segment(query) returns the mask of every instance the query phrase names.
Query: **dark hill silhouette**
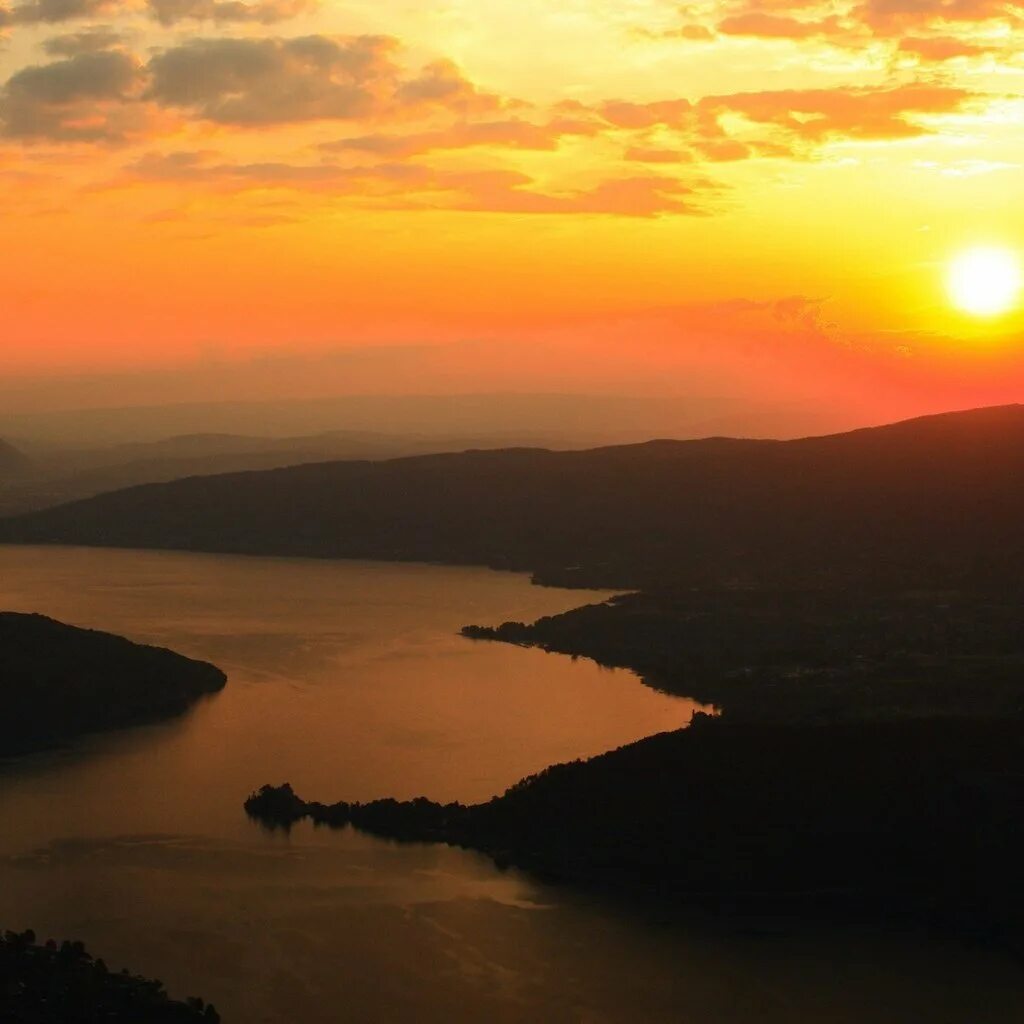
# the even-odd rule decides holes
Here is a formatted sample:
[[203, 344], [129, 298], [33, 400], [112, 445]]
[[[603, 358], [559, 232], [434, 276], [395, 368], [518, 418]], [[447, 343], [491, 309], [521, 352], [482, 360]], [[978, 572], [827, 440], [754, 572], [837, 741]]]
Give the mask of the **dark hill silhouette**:
[[220, 690], [226, 683], [225, 675], [216, 667], [162, 648], [140, 645], [111, 634], [72, 627], [43, 616], [1, 612], [0, 625], [0, 756], [35, 749], [85, 733], [133, 724], [180, 713], [202, 695]]
[[688, 696], [723, 710], [732, 720], [810, 722], [930, 716], [995, 717], [1024, 715], [1024, 588], [1005, 586], [984, 590], [890, 590], [886, 588], [746, 589], [705, 590], [691, 587], [647, 593], [630, 593], [528, 623], [506, 622], [498, 626], [465, 626], [462, 633], [473, 639], [503, 641], [576, 656], [587, 656], [606, 666], [631, 668], [655, 689]]
[[270, 471], [197, 478], [112, 493], [0, 522], [0, 540], [19, 542], [164, 548], [263, 554], [473, 563], [535, 572], [542, 581], [650, 589], [671, 584], [757, 584], [842, 582], [859, 579], [930, 583], [1017, 577], [1024, 566], [1024, 406], [1008, 406], [934, 416], [850, 433], [782, 442], [713, 438], [695, 441], [663, 441], [582, 451], [515, 449], [370, 461], [320, 463]]
[[[136, 441], [93, 448], [38, 446], [31, 465], [15, 476], [5, 476], [0, 469], [0, 516], [22, 514], [120, 489], [150, 483], [168, 482], [188, 477], [265, 470], [333, 460], [384, 459], [474, 448], [499, 448], [532, 436], [524, 433], [510, 443], [509, 436], [457, 435], [439, 437], [338, 430], [314, 435], [282, 437], [207, 433], [179, 435], [154, 441]], [[586, 447], [567, 440], [560, 447]]]
[[557, 765], [516, 784], [502, 796], [477, 805], [441, 804], [426, 800], [326, 804], [304, 801], [287, 786], [262, 788], [245, 803], [250, 816], [282, 828], [303, 817], [335, 827], [351, 824], [365, 831], [402, 840], [447, 842], [483, 850], [498, 860], [562, 879], [643, 888], [730, 905], [765, 898], [789, 907], [876, 909], [934, 916], [958, 927], [980, 927], [1005, 937], [1020, 936], [1024, 899], [1019, 874], [1024, 838], [1018, 824], [1024, 805], [1024, 722], [1020, 718], [963, 720], [940, 718], [805, 727], [739, 724], [698, 715], [691, 728], [654, 736], [587, 761]]
[[169, 997], [160, 981], [109, 969], [102, 958], [94, 958], [79, 941], [62, 941], [59, 946], [53, 939], [38, 945], [34, 932], [30, 929], [20, 933], [9, 931], [0, 936], [0, 1019], [11, 1024], [133, 1024], [217, 1024], [221, 1018], [213, 1006], [194, 996], [181, 1003]]

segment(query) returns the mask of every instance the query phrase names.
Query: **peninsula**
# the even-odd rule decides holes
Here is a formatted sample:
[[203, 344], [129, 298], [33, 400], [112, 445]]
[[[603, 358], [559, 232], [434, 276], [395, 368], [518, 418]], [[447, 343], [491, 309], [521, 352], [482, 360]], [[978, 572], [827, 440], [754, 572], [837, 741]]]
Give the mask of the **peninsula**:
[[289, 785], [263, 787], [245, 802], [249, 815], [273, 827], [287, 827], [305, 817], [330, 827], [352, 826], [369, 833], [403, 841], [442, 842], [485, 851], [500, 865], [514, 865], [551, 879], [609, 886], [719, 906], [747, 905], [912, 915], [1014, 942], [1024, 931], [1024, 894], [1018, 881], [1024, 838], [1017, 824], [1024, 809], [1024, 718], [930, 718], [817, 725], [749, 724], [698, 714], [690, 728], [653, 736], [592, 759], [553, 766], [514, 785], [503, 795], [478, 805], [440, 804], [425, 799], [326, 804], [302, 800]]
[[161, 648], [137, 644], [119, 636], [72, 627], [41, 615], [1, 612], [0, 617], [0, 755], [20, 754], [74, 738], [82, 734], [137, 724], [179, 714], [201, 696], [219, 691], [226, 683], [226, 675], [216, 667]]

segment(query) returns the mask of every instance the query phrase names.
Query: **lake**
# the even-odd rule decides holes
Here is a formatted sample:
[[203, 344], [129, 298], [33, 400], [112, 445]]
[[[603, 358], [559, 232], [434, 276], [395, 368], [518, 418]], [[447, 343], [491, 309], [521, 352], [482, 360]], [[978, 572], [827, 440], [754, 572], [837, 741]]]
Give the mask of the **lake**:
[[161, 978], [176, 997], [197, 993], [217, 1004], [227, 1024], [361, 1022], [626, 1022], [898, 1024], [1008, 1024], [1024, 1014], [1024, 971], [994, 951], [896, 929], [830, 928], [776, 921], [668, 920], [660, 909], [546, 885], [515, 871], [501, 872], [484, 856], [441, 846], [404, 845], [301, 825], [287, 835], [261, 830], [241, 810], [246, 793], [265, 782], [290, 781], [302, 796], [327, 801], [422, 796], [475, 802], [500, 792], [525, 774], [687, 723], [696, 704], [645, 688], [631, 672], [603, 670], [587, 661], [461, 638], [458, 627], [549, 615], [609, 595], [533, 587], [525, 577], [480, 569], [79, 549], [0, 547], [0, 608], [45, 613], [72, 624], [107, 630], [215, 662], [230, 676], [227, 688], [174, 721], [89, 738], [69, 748], [0, 764], [0, 927], [34, 927], [41, 937], [79, 938], [110, 964]]

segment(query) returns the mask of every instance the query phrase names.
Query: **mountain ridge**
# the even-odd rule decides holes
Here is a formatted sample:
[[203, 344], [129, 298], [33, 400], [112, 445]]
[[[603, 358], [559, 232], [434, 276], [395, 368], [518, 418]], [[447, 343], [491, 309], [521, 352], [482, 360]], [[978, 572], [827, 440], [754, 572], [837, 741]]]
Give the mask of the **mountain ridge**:
[[7, 441], [0, 439], [0, 478], [9, 477], [20, 477], [30, 469], [32, 464], [30, 459], [16, 447]]
[[845, 433], [781, 441], [729, 438], [649, 442], [576, 451], [520, 448], [409, 456], [385, 461], [335, 461], [142, 485], [0, 522], [0, 541], [161, 548], [237, 553], [479, 564], [534, 573], [541, 582], [624, 588], [646, 588], [684, 583], [742, 585], [844, 581], [865, 577], [914, 583], [1014, 575], [1024, 563], [1024, 535], [1017, 520], [1024, 498], [1024, 405], [1011, 405], [934, 415]]

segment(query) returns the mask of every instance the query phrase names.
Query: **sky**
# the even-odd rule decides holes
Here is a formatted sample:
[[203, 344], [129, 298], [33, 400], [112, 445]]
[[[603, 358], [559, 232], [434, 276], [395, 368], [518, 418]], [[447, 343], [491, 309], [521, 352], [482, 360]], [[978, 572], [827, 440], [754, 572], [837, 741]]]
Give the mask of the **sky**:
[[0, 0], [0, 309], [0, 390], [8, 404], [118, 402], [389, 393], [551, 392], [715, 396], [732, 403], [812, 403], [873, 422], [928, 411], [1018, 400], [1024, 383], [1024, 314], [975, 317], [952, 306], [945, 281], [950, 262], [975, 245], [1024, 249], [1024, 206], [1018, 200], [1024, 151], [1024, 9], [992, 0], [515, 0]]

